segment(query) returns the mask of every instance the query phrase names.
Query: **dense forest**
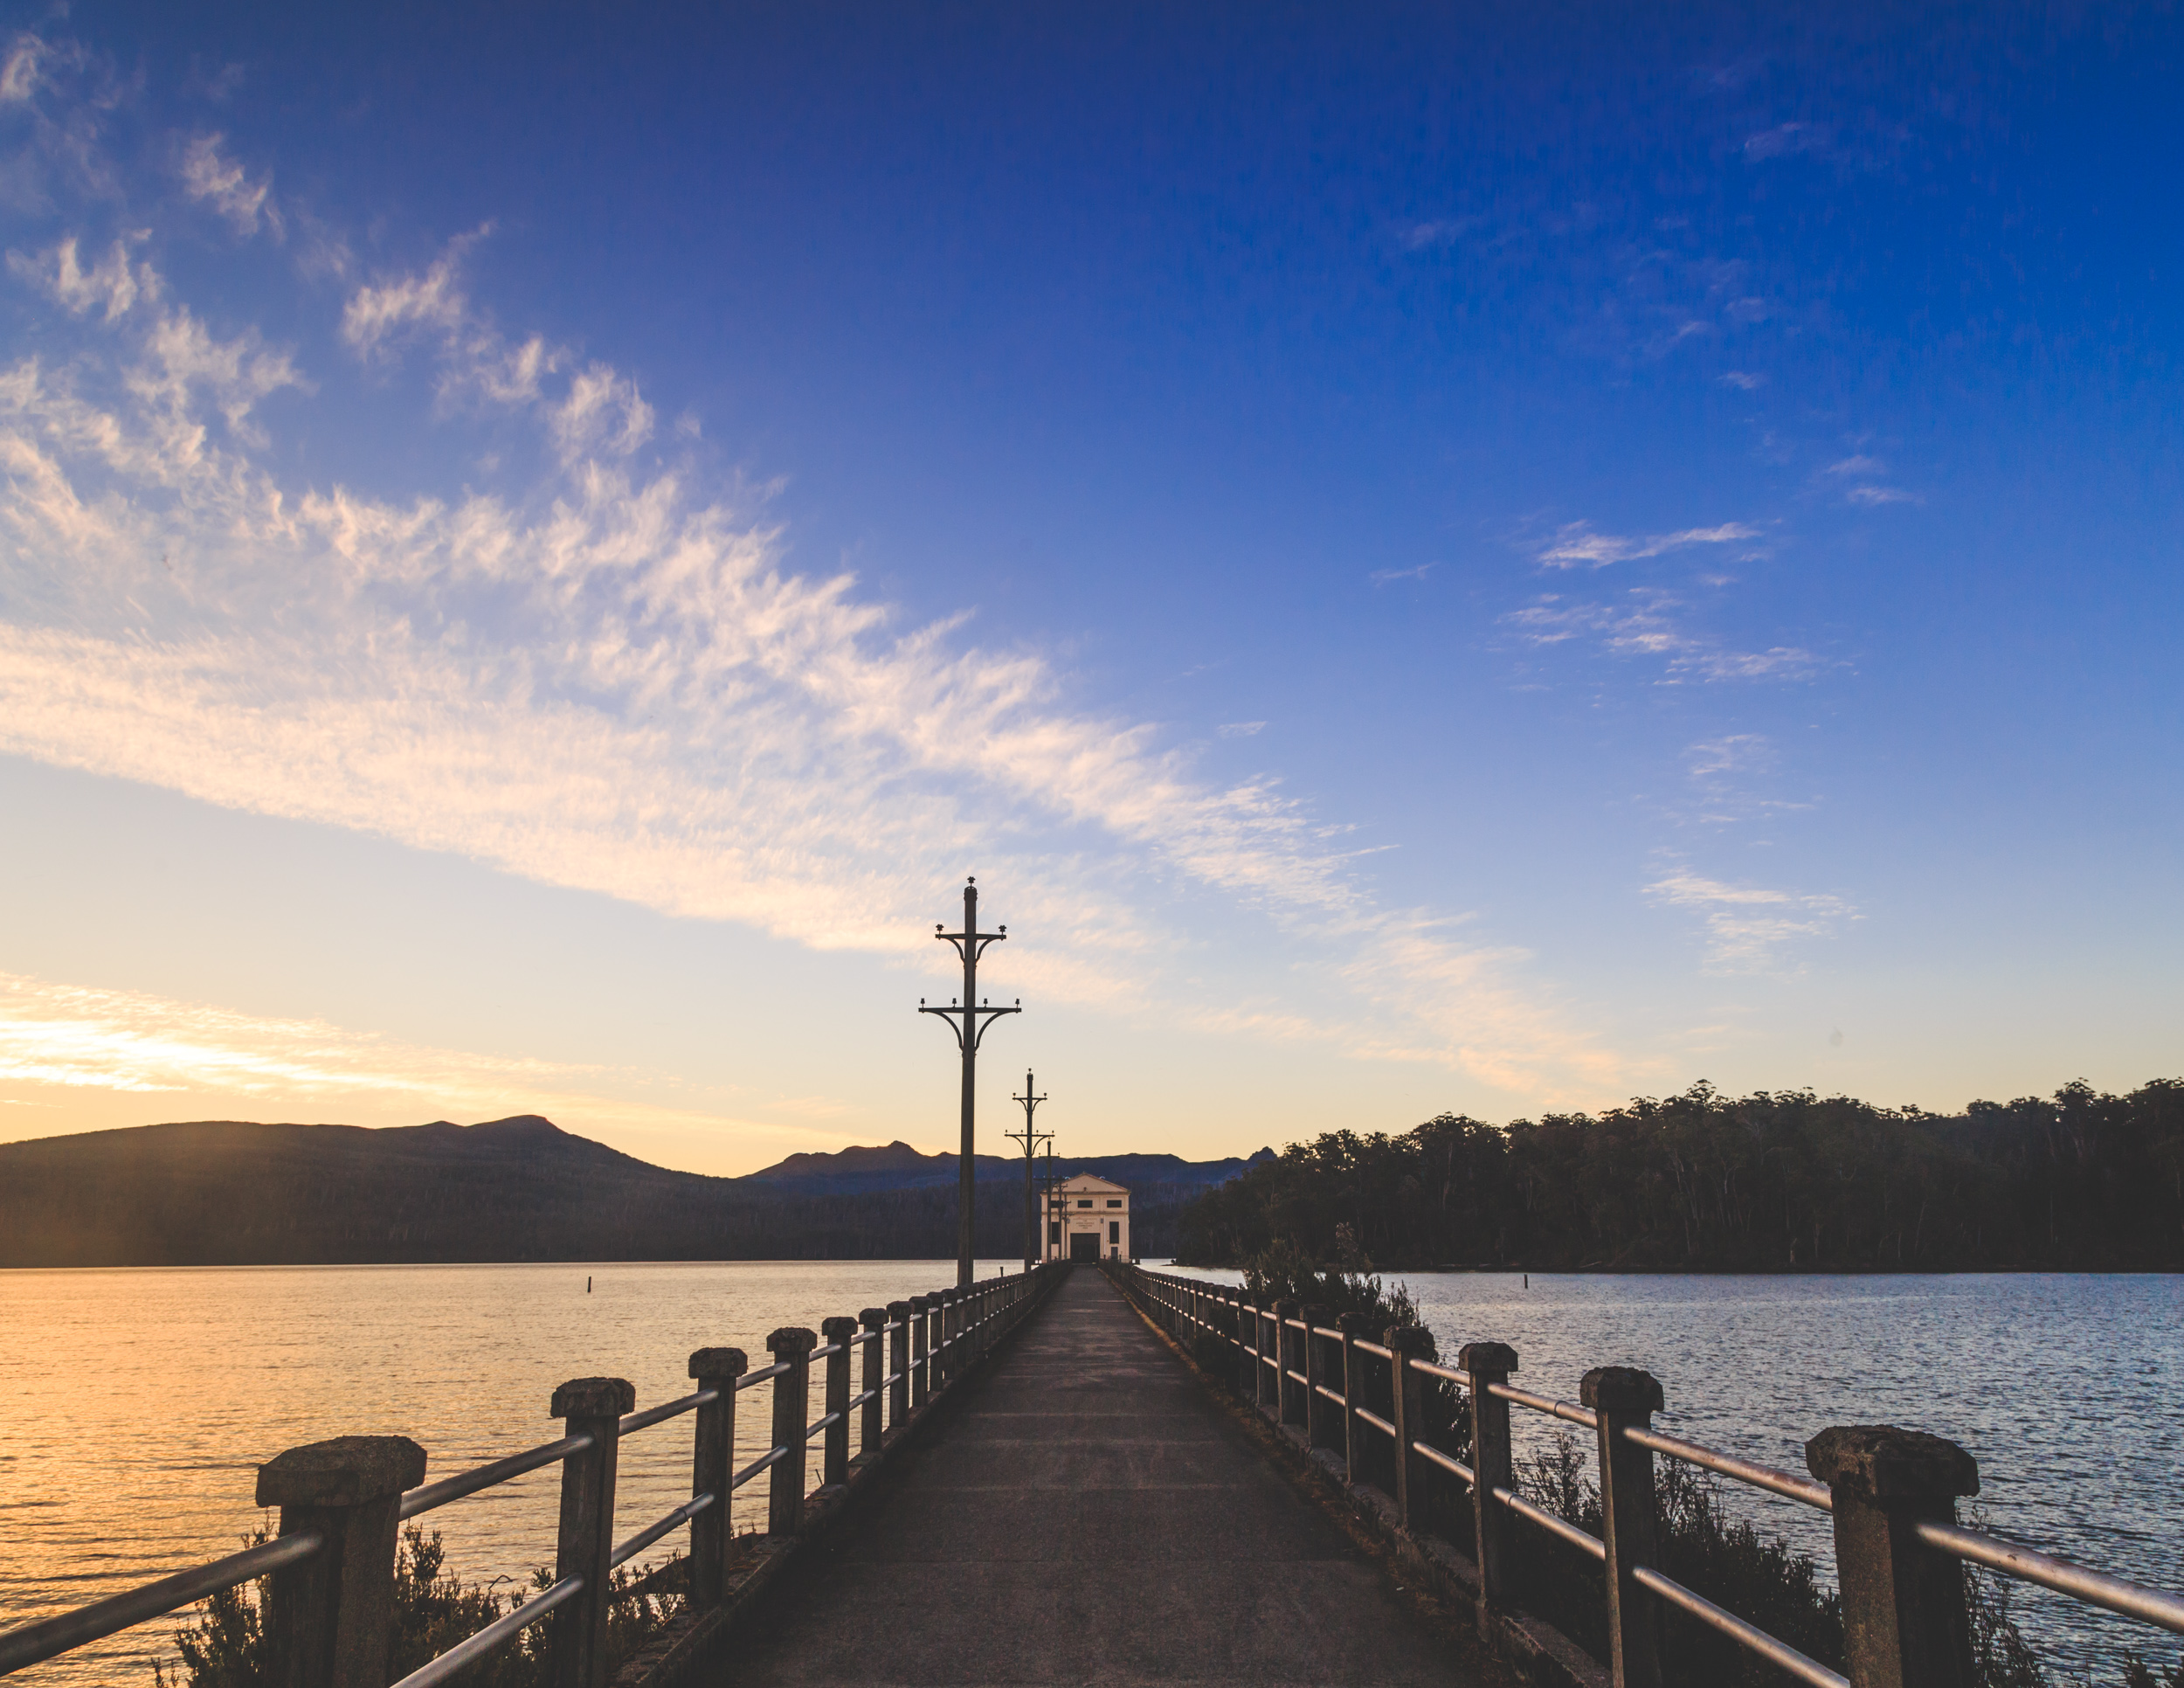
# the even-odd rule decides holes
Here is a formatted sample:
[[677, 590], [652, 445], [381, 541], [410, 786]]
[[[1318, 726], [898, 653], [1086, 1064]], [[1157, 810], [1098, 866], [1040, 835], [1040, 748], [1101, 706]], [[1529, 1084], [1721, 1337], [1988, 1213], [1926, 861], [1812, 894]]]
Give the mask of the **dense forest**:
[[2184, 1269], [2184, 1080], [2157, 1080], [2119, 1097], [2074, 1082], [2049, 1099], [1973, 1103], [1962, 1115], [1946, 1117], [1800, 1092], [1725, 1097], [1704, 1083], [1668, 1100], [1641, 1099], [1600, 1115], [1550, 1116], [1500, 1128], [1446, 1114], [1399, 1136], [1335, 1131], [1289, 1149], [1185, 1206], [1178, 1253], [1189, 1263], [1232, 1264], [1282, 1239], [1331, 1259], [1338, 1225], [1348, 1225], [1358, 1248], [1381, 1266], [1496, 1266], [1538, 1269], [1906, 1270], [2015, 1269]]
[[[956, 1157], [918, 1155], [905, 1145], [801, 1158], [741, 1179], [712, 1178], [658, 1167], [529, 1116], [465, 1127], [445, 1122], [404, 1129], [217, 1121], [171, 1124], [0, 1145], [0, 1267], [651, 1260], [886, 1258], [953, 1260], [957, 1236]], [[1130, 1181], [1136, 1245], [1144, 1254], [1171, 1253], [1178, 1210], [1187, 1196], [1241, 1168], [1241, 1160], [1193, 1164], [1167, 1154], [1059, 1160], [1056, 1172], [1097, 1171]], [[1021, 1163], [978, 1157], [975, 1248], [986, 1259], [1019, 1257], [1025, 1231]]]

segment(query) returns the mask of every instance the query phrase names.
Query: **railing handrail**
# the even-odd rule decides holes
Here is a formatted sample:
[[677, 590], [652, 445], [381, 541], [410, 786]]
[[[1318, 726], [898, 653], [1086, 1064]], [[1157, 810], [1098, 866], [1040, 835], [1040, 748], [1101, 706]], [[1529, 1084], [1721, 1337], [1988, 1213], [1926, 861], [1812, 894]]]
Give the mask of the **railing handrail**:
[[323, 1538], [313, 1532], [274, 1539], [213, 1561], [181, 1570], [137, 1588], [0, 1634], [0, 1675], [47, 1660], [312, 1556], [323, 1546]]
[[464, 1473], [412, 1489], [402, 1495], [397, 1518], [405, 1520], [591, 1448], [593, 1437], [580, 1433], [498, 1460]]
[[[1397, 1509], [1406, 1526], [1410, 1515], [1402, 1470], [1411, 1456], [1460, 1478], [1477, 1497], [1482, 1485], [1475, 1470], [1406, 1430], [1410, 1375], [1434, 1379], [1516, 1406], [1600, 1432], [1603, 1464], [1614, 1448], [1628, 1446], [1693, 1464], [1743, 1484], [1833, 1514], [1838, 1508], [1831, 1485], [1654, 1429], [1643, 1392], [1659, 1407], [1659, 1388], [1648, 1373], [1608, 1370], [1587, 1375], [1586, 1394], [1593, 1400], [1595, 1377], [1603, 1379], [1600, 1408], [1536, 1394], [1509, 1384], [1505, 1370], [1480, 1376], [1275, 1311], [1225, 1286], [1128, 1265], [1119, 1269], [1124, 1280], [1158, 1290], [1151, 1298], [1171, 1316], [1228, 1342], [1253, 1377], [1261, 1410], [1291, 1427], [1301, 1414], [1308, 1442], [1319, 1441], [1323, 1401], [1341, 1410], [1344, 1424], [1362, 1424], [1394, 1442], [1399, 1470]], [[1928, 1549], [2033, 1583], [2125, 1616], [2184, 1634], [2184, 1597], [1939, 1519], [1915, 1524], [1911, 1535]], [[1651, 1564], [1625, 1561], [1621, 1570], [1633, 1584], [1731, 1637], [1813, 1688], [1853, 1688], [1850, 1680], [1669, 1578]], [[1393, 1423], [1357, 1400], [1345, 1357], [1337, 1388], [1324, 1381], [1313, 1350], [1320, 1343], [1339, 1344], [1344, 1356], [1360, 1352], [1396, 1366], [1397, 1419]], [[1509, 1481], [1484, 1484], [1490, 1503], [1613, 1567], [1624, 1548], [1591, 1534], [1524, 1498]], [[1298, 1370], [1289, 1332], [1303, 1332], [1303, 1370]], [[1347, 1433], [1352, 1484], [1365, 1480], [1358, 1474], [1354, 1435]], [[1480, 1512], [1482, 1575], [1486, 1568], [1485, 1513]], [[1611, 1593], [1611, 1623], [1623, 1622]], [[1636, 1395], [1614, 1395], [1639, 1386]]]

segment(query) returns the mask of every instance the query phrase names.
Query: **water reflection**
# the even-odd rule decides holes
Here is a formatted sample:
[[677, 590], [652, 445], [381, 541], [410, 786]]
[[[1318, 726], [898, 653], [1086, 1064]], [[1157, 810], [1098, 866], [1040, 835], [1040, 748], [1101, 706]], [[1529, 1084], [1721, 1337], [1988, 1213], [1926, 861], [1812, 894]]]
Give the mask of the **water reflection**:
[[[285, 1448], [343, 1433], [406, 1434], [426, 1447], [434, 1478], [550, 1439], [559, 1432], [546, 1409], [556, 1383], [582, 1374], [628, 1377], [643, 1407], [688, 1393], [687, 1356], [701, 1346], [739, 1346], [763, 1367], [767, 1333], [952, 1284], [953, 1262], [897, 1262], [439, 1266], [0, 1271], [0, 1364], [15, 1409], [0, 1457], [0, 1627], [12, 1627], [225, 1553], [264, 1519], [252, 1504], [255, 1465]], [[468, 1580], [522, 1576], [554, 1556], [558, 1473], [549, 1467], [429, 1515], [448, 1544], [448, 1567]], [[625, 1535], [689, 1498], [691, 1420], [684, 1416], [629, 1438], [620, 1452], [618, 1520]], [[17, 1676], [26, 1685], [149, 1681], [152, 1657], [174, 1658], [171, 1620], [149, 1624]], [[771, 1385], [740, 1397], [738, 1465], [766, 1447]], [[764, 1479], [737, 1493], [737, 1527], [763, 1526]]]

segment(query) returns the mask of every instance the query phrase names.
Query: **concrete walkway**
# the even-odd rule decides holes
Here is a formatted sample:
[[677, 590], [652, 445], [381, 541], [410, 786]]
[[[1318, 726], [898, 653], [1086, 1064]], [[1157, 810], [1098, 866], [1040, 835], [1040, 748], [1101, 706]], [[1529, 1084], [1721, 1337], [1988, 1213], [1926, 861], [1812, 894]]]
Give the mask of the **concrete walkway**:
[[730, 1645], [727, 1679], [734, 1684], [1467, 1683], [1447, 1647], [1390, 1592], [1379, 1570], [1289, 1486], [1095, 1269], [1080, 1266], [923, 1447], [913, 1449], [863, 1512], [798, 1575], [769, 1622]]

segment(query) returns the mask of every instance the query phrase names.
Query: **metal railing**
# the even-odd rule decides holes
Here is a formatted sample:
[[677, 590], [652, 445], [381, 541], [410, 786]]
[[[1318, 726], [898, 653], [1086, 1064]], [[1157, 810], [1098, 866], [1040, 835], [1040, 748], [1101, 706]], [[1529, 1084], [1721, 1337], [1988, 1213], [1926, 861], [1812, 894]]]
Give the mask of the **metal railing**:
[[[629, 1381], [605, 1377], [574, 1379], [554, 1391], [549, 1412], [564, 1422], [559, 1439], [425, 1484], [425, 1450], [404, 1436], [349, 1436], [290, 1449], [259, 1468], [256, 1504], [280, 1508], [279, 1533], [272, 1541], [0, 1635], [0, 1676], [36, 1664], [263, 1577], [272, 1578], [265, 1622], [273, 1679], [303, 1688], [377, 1688], [386, 1681], [397, 1538], [401, 1523], [553, 1463], [561, 1466], [560, 1525], [553, 1582], [493, 1622], [403, 1678], [395, 1688], [431, 1688], [556, 1612], [562, 1615], [546, 1642], [552, 1688], [599, 1688], [612, 1572], [680, 1527], [689, 1527], [688, 1602], [698, 1609], [719, 1604], [731, 1591], [731, 1495], [768, 1471], [767, 1535], [793, 1539], [804, 1527], [808, 1506], [848, 1482], [852, 1424], [859, 1430], [858, 1463], [875, 1455], [1032, 1309], [1065, 1267], [1055, 1264], [823, 1320], [821, 1332], [786, 1326], [767, 1338], [772, 1364], [753, 1372], [739, 1348], [702, 1348], [688, 1358], [693, 1393], [639, 1412]], [[691, 1499], [615, 1545], [615, 1483], [620, 1440], [694, 1414]], [[772, 1382], [771, 1446], [740, 1470], [734, 1470], [737, 1396]], [[813, 1363], [822, 1364], [823, 1411], [807, 1423]], [[809, 1442], [819, 1437], [820, 1484], [807, 1493]], [[862, 1362], [853, 1395], [852, 1363]]]
[[[1238, 1288], [1110, 1263], [1107, 1269], [1140, 1307], [1178, 1339], [1206, 1333], [1229, 1346], [1241, 1387], [1261, 1411], [1312, 1446], [1340, 1452], [1351, 1485], [1367, 1484], [1376, 1450], [1393, 1470], [1395, 1521], [1406, 1533], [1424, 1534], [1420, 1479], [1427, 1467], [1450, 1475], [1469, 1491], [1479, 1629], [1495, 1644], [1511, 1615], [1508, 1523], [1517, 1519], [1603, 1566], [1611, 1676], [1616, 1688], [1655, 1688], [1662, 1680], [1658, 1622], [1664, 1605], [1706, 1624], [1814, 1688], [1898, 1688], [1905, 1683], [1973, 1681], [1963, 1563], [1977, 1564], [2138, 1621], [2184, 1634], [2184, 1599], [1959, 1526], [1954, 1503], [1978, 1490], [1975, 1462], [1959, 1446], [1937, 1436], [1881, 1426], [1824, 1429], [1807, 1444], [1807, 1478], [1654, 1430], [1663, 1397], [1656, 1379], [1642, 1370], [1602, 1366], [1585, 1374], [1576, 1403], [1512, 1387], [1518, 1355], [1502, 1343], [1468, 1343], [1453, 1367], [1422, 1358], [1416, 1329], [1387, 1329], [1373, 1342], [1355, 1314], [1336, 1318], [1290, 1301], [1260, 1306]], [[1654, 1456], [1687, 1463], [1753, 1489], [1832, 1514], [1848, 1674], [1839, 1673], [1662, 1574], [1657, 1564]], [[1603, 1528], [1597, 1537], [1524, 1498], [1516, 1488], [1510, 1415], [1511, 1406], [1585, 1428], [1595, 1436]], [[1464, 1390], [1472, 1407], [1472, 1465], [1424, 1440], [1426, 1383], [1432, 1380]], [[1393, 1415], [1384, 1419], [1364, 1405], [1368, 1366], [1379, 1366]]]

